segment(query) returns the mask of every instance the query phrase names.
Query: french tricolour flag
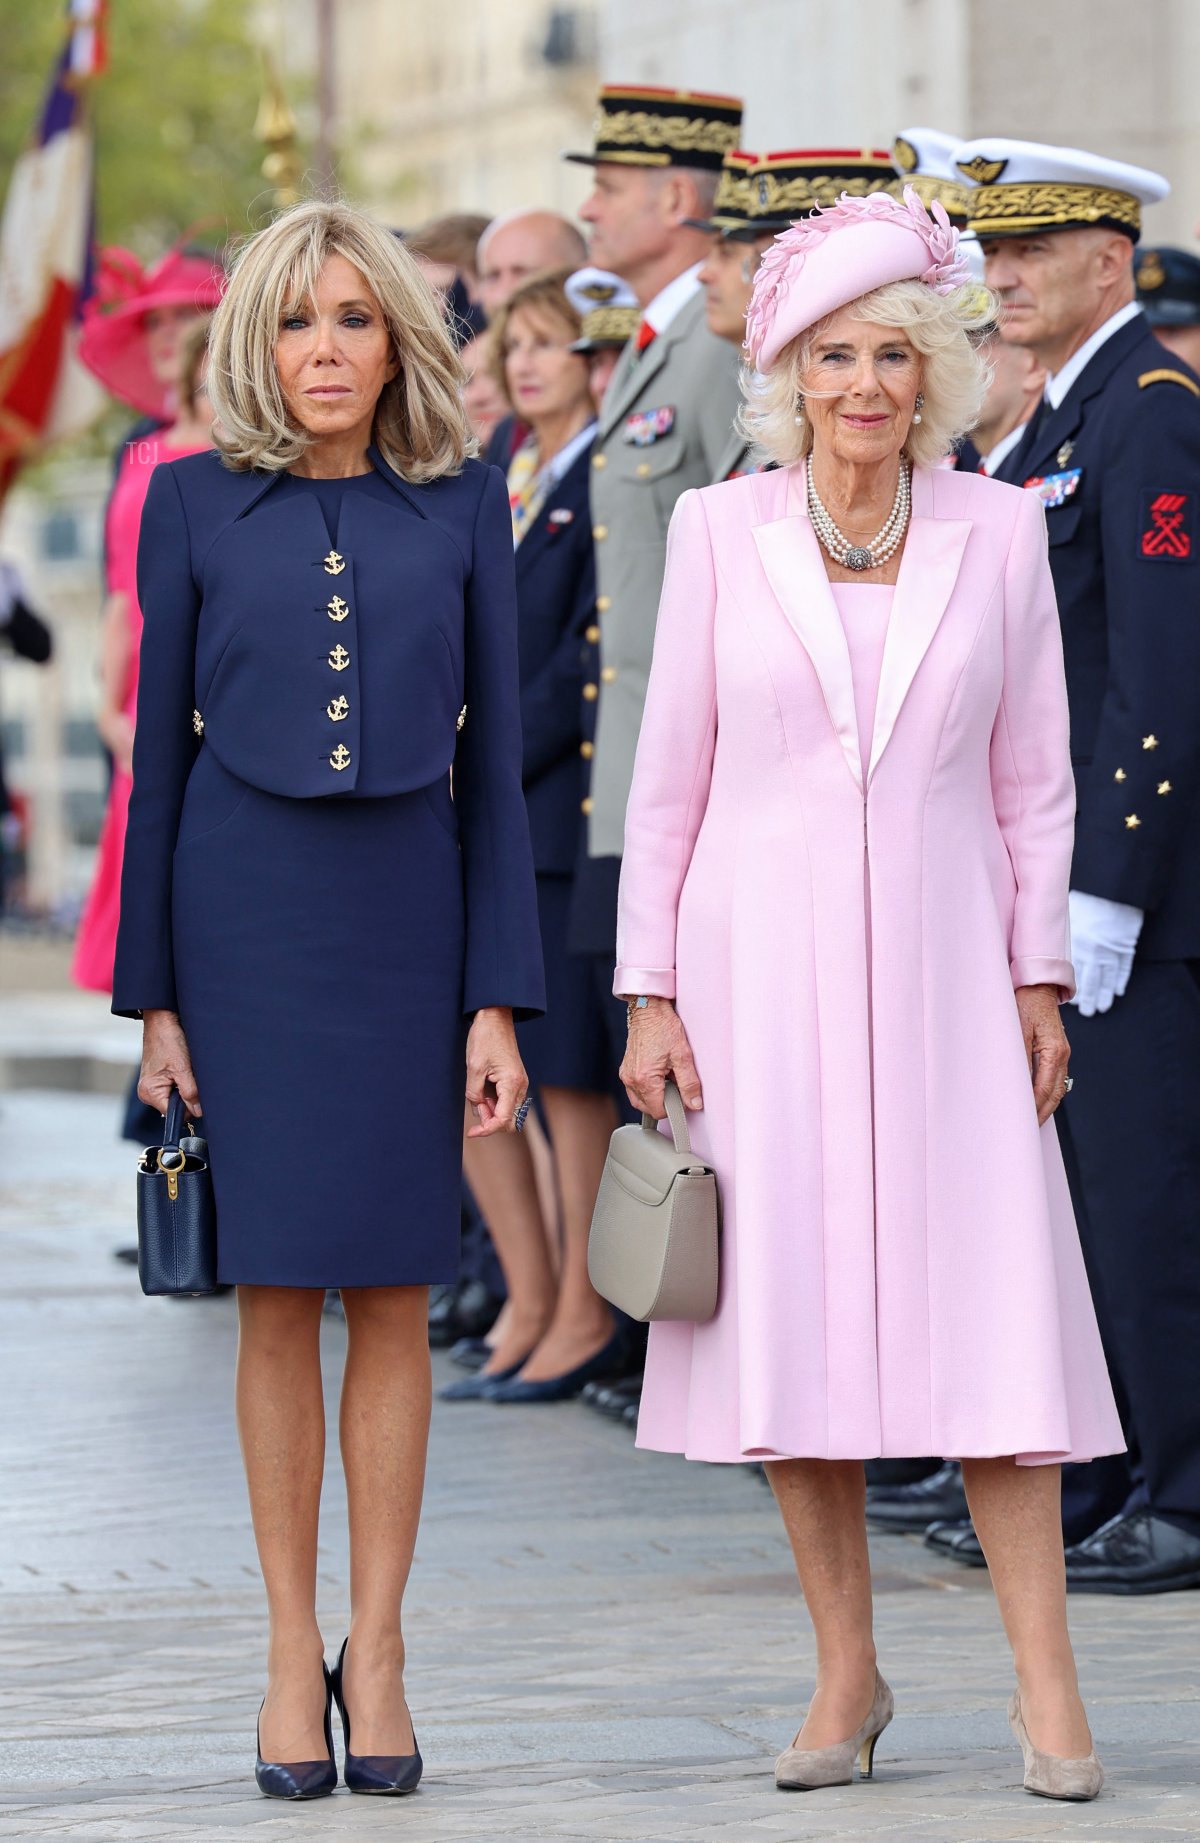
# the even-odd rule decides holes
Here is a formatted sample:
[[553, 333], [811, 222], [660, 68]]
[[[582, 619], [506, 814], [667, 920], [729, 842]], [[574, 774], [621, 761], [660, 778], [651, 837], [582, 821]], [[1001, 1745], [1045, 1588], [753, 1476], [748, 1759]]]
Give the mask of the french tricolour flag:
[[93, 226], [93, 143], [86, 110], [86, 84], [105, 68], [104, 0], [68, 0], [66, 37], [32, 140], [15, 165], [0, 221], [0, 497], [23, 462], [48, 442], [84, 429], [105, 408], [105, 393], [77, 361], [74, 350], [82, 307], [90, 291]]

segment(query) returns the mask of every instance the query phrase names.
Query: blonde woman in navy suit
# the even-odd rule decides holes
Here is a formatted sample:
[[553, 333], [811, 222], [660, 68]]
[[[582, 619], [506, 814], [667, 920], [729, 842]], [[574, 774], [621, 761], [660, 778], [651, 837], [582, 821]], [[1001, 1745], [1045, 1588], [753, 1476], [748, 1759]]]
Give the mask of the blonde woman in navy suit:
[[[139, 590], [146, 621], [113, 1008], [145, 1018], [141, 1098], [163, 1110], [174, 1086], [207, 1126], [216, 1189], [220, 1279], [238, 1287], [238, 1420], [270, 1616], [269, 1682], [259, 1724], [258, 1785], [270, 1797], [310, 1797], [334, 1789], [330, 1698], [341, 1704], [351, 1790], [411, 1792], [422, 1769], [404, 1693], [401, 1609], [421, 1504], [430, 1393], [426, 1289], [456, 1276], [464, 1084], [481, 1139], [511, 1130], [527, 1089], [512, 1020], [543, 1005], [542, 968], [521, 756], [511, 532], [502, 476], [472, 460], [460, 398], [462, 374], [437, 301], [401, 244], [367, 218], [340, 205], [300, 205], [246, 243], [213, 324], [209, 377], [221, 451], [158, 468], [151, 483], [140, 537]], [[325, 1288], [342, 1288], [349, 1340], [340, 1419], [350, 1518], [351, 1627], [331, 1680], [315, 1612], [316, 1543], [325, 1431], [318, 1334]]]

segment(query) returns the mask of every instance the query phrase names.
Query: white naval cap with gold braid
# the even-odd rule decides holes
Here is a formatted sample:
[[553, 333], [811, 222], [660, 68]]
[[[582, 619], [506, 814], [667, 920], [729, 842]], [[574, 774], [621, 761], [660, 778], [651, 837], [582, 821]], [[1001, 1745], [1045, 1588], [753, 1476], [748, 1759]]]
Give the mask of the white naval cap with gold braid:
[[997, 137], [983, 137], [960, 144], [954, 157], [957, 170], [972, 188], [968, 200], [968, 227], [982, 239], [1031, 235], [1063, 229], [1100, 226], [1116, 229], [1136, 243], [1141, 233], [1142, 206], [1163, 200], [1171, 190], [1167, 179], [1150, 170], [1073, 148]]

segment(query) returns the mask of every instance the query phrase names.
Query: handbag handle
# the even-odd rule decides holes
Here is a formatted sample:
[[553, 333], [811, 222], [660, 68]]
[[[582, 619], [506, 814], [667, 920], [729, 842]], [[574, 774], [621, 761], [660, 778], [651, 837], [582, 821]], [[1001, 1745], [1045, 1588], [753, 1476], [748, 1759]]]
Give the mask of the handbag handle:
[[188, 1122], [186, 1105], [178, 1089], [173, 1088], [164, 1122], [162, 1152], [178, 1151], [180, 1139]]
[[[664, 1085], [664, 1098], [667, 1116], [671, 1129], [675, 1152], [689, 1155], [692, 1151], [686, 1112], [676, 1083], [668, 1079]], [[652, 1134], [657, 1134], [658, 1124], [649, 1114], [642, 1112], [642, 1129]]]

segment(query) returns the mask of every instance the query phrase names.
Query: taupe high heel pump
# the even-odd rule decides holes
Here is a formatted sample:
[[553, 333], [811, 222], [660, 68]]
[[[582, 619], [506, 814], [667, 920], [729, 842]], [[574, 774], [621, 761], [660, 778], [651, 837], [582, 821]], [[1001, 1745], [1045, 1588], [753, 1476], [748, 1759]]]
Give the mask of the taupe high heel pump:
[[877, 1671], [874, 1698], [870, 1712], [862, 1727], [847, 1741], [818, 1750], [801, 1750], [792, 1745], [777, 1758], [775, 1773], [777, 1788], [787, 1790], [805, 1790], [852, 1783], [854, 1759], [858, 1756], [860, 1776], [864, 1780], [872, 1778], [874, 1751], [879, 1738], [893, 1718], [894, 1702], [890, 1688]]
[[1021, 1711], [1019, 1691], [1013, 1691], [1008, 1712], [1010, 1725], [1021, 1748], [1025, 1767], [1024, 1788], [1032, 1794], [1065, 1801], [1089, 1801], [1096, 1798], [1104, 1783], [1104, 1772], [1094, 1750], [1087, 1757], [1070, 1759], [1044, 1753], [1034, 1747], [1027, 1732]]

